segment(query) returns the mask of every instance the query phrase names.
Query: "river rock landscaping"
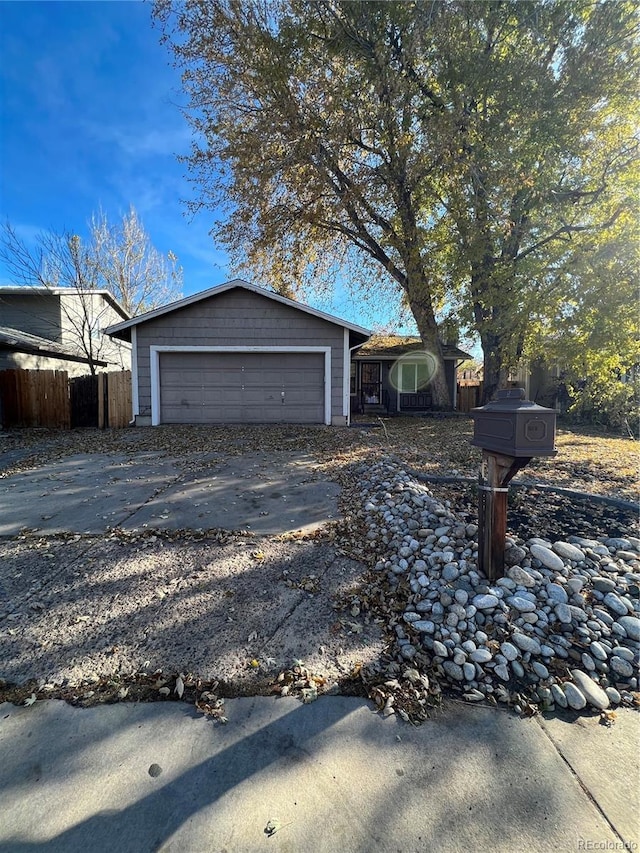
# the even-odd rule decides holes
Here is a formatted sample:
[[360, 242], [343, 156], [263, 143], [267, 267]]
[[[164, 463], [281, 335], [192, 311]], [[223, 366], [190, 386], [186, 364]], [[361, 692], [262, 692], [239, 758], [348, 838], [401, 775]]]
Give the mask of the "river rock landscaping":
[[635, 537], [567, 535], [562, 541], [508, 536], [504, 576], [491, 586], [477, 570], [477, 526], [469, 512], [457, 511], [451, 500], [434, 496], [434, 491], [390, 459], [357, 469], [357, 489], [362, 497], [366, 542], [380, 584], [398, 601], [389, 618], [395, 663], [385, 673], [397, 676], [377, 684], [372, 693], [387, 714], [398, 708], [404, 717], [419, 717], [440, 690], [452, 691], [470, 702], [504, 702], [520, 713], [551, 709], [598, 710], [606, 716], [615, 705], [638, 705], [638, 666], [640, 647], [640, 539]]

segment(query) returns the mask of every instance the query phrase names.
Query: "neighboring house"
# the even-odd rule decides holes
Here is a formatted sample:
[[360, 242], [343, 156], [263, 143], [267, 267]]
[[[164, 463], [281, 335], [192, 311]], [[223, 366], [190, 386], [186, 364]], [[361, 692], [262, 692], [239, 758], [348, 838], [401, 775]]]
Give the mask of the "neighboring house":
[[[523, 359], [518, 367], [509, 371], [506, 386], [510, 388], [518, 387], [524, 389], [526, 399], [548, 408], [554, 408], [559, 412], [565, 412], [569, 402], [569, 397], [563, 381], [563, 373], [561, 367], [558, 363], [548, 363], [540, 357], [531, 360]], [[459, 379], [461, 385], [474, 385], [479, 387], [478, 397], [481, 397], [481, 388], [483, 381], [483, 366], [476, 366], [475, 368], [461, 371]]]
[[[54, 341], [12, 328], [0, 326], [0, 370], [11, 368], [46, 370], [61, 370], [70, 373], [88, 373], [88, 359], [84, 356], [78, 355], [76, 351]], [[107, 366], [107, 362], [99, 361], [96, 365], [102, 368]]]
[[524, 389], [526, 398], [542, 406], [555, 409], [559, 412], [565, 412], [569, 401], [567, 391], [562, 380], [562, 370], [558, 363], [549, 363], [540, 357], [530, 360], [526, 359], [522, 361], [518, 368], [509, 374], [509, 385], [513, 387], [520, 387]]
[[[375, 335], [354, 354], [351, 366], [351, 406], [353, 411], [361, 412], [414, 413], [427, 412], [433, 409], [432, 395], [429, 389], [429, 380], [435, 360], [426, 353], [421, 338], [392, 335]], [[459, 363], [472, 358], [468, 354], [451, 344], [441, 344], [445, 365], [445, 376], [454, 410], [456, 407], [457, 371]]]
[[39, 344], [39, 350], [21, 344], [11, 347], [3, 347], [0, 356], [0, 368], [16, 367], [26, 369], [61, 369], [74, 376], [88, 373], [90, 361], [107, 372], [131, 368], [130, 344], [104, 336], [104, 330], [108, 325], [128, 319], [129, 315], [107, 290], [78, 291], [72, 288], [18, 287], [0, 287], [0, 326], [14, 335], [19, 332], [48, 343], [51, 351], [47, 353], [47, 362], [42, 361], [47, 344]]
[[139, 426], [175, 423], [310, 423], [347, 425], [350, 417], [350, 352], [367, 341], [370, 331], [241, 280], [237, 279], [109, 327], [105, 332], [115, 339], [132, 343], [133, 416]]

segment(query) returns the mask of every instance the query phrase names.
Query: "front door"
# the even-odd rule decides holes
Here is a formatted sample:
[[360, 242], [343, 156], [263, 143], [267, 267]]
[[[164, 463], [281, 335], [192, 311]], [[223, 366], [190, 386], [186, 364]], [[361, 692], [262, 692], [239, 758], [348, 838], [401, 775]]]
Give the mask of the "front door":
[[381, 389], [381, 362], [363, 362], [361, 365], [361, 388], [364, 405], [380, 405], [382, 400]]

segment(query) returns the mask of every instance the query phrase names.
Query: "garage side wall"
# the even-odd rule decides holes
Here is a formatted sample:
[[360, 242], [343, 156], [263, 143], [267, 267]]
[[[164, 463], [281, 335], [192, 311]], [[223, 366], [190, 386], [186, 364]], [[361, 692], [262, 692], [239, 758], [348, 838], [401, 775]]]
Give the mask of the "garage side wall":
[[343, 417], [344, 331], [342, 327], [242, 288], [237, 288], [185, 307], [137, 326], [137, 353], [139, 417], [144, 422], [151, 417], [151, 347], [253, 347], [331, 347], [331, 415], [334, 423], [339, 423]]

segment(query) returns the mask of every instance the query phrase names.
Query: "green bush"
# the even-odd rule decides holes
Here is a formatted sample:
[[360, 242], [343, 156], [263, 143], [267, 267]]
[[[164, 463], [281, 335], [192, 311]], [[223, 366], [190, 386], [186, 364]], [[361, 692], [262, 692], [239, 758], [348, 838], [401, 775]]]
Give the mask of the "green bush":
[[567, 421], [575, 423], [585, 423], [610, 429], [638, 438], [640, 434], [640, 404], [638, 392], [638, 381], [623, 382], [617, 379], [607, 382], [596, 379], [591, 379], [572, 389], [571, 394], [572, 401], [567, 411]]

